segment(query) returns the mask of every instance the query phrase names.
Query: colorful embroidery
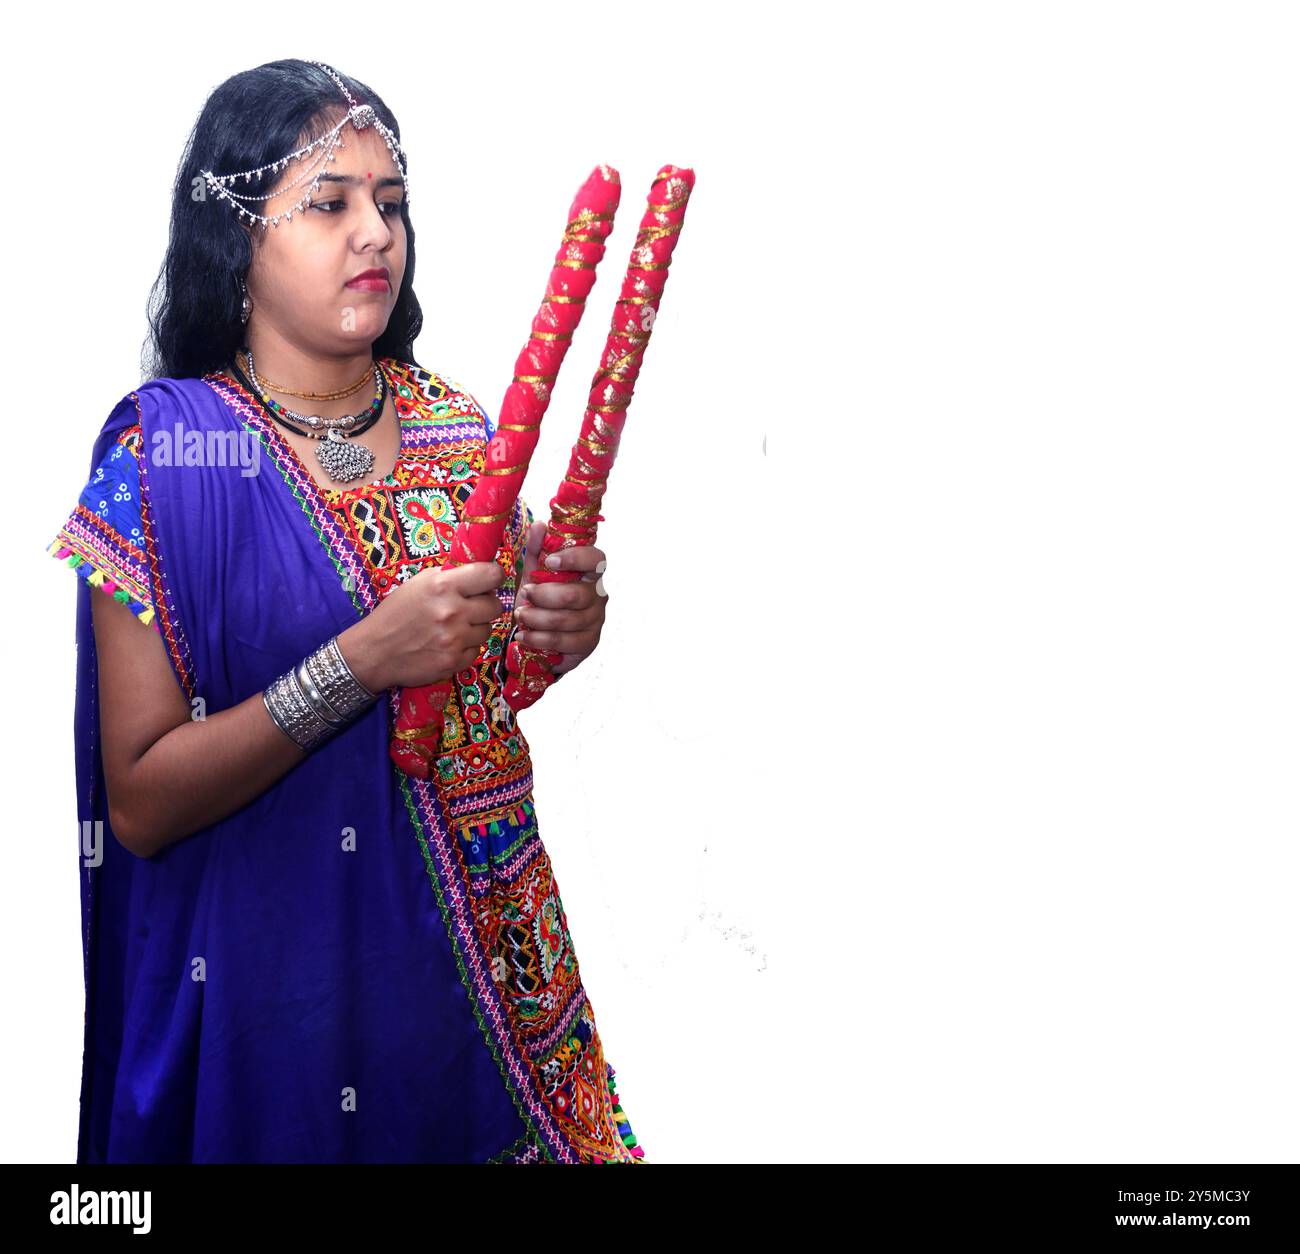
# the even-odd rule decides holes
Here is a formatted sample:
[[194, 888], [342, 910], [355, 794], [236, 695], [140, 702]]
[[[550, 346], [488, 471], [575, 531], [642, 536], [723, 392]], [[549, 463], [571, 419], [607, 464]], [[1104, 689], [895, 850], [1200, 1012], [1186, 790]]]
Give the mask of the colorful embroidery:
[[[527, 742], [501, 695], [505, 650], [513, 629], [510, 617], [530, 512], [518, 502], [498, 556], [509, 578], [497, 592], [505, 608], [474, 665], [457, 673], [449, 699], [435, 787], [395, 770], [418, 838], [427, 873], [478, 1022], [530, 1132], [491, 1161], [636, 1162], [644, 1155], [616, 1098], [613, 1068], [606, 1061], [548, 856], [539, 837], [533, 804], [531, 759]], [[345, 491], [321, 487], [248, 392], [217, 373], [204, 378], [260, 438], [341, 574], [361, 615], [421, 569], [442, 564], [459, 513], [483, 464], [487, 415], [471, 396], [442, 377], [391, 358], [382, 359], [402, 427], [399, 459], [391, 476]], [[395, 717], [399, 693], [389, 692], [389, 718]]]
[[149, 571], [141, 513], [140, 460], [141, 428], [138, 423], [124, 430], [103, 458], [80, 495], [78, 503], [46, 551], [76, 570], [85, 581], [128, 606], [141, 622], [158, 628], [150, 590]]
[[[149, 583], [152, 600], [171, 663], [186, 697], [192, 702], [196, 695], [197, 680], [189, 647], [178, 616], [173, 595], [164, 577], [150, 501], [149, 474], [148, 467], [150, 459], [146, 456], [139, 459], [140, 479], [140, 505], [142, 528], [145, 539], [145, 550], [149, 566]], [[138, 416], [141, 412], [139, 396], [132, 393]]]
[[[195, 695], [195, 681], [189, 649], [178, 622], [169, 589], [164, 585], [149, 505], [148, 458], [141, 455], [143, 435], [140, 421], [123, 430], [91, 476], [75, 508], [46, 550], [78, 572], [87, 582], [126, 604], [141, 621], [161, 633], [180, 684], [189, 699]], [[138, 416], [140, 412], [139, 396], [131, 393]]]

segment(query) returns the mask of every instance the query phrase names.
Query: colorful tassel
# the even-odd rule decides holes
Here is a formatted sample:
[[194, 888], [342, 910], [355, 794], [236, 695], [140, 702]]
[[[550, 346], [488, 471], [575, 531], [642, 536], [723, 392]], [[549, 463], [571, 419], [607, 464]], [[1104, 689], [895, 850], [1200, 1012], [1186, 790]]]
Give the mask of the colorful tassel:
[[56, 540], [47, 547], [47, 551], [80, 575], [89, 586], [100, 588], [118, 602], [127, 605], [142, 623], [151, 626], [155, 617], [154, 608], [132, 598], [129, 588], [121, 584], [107, 572], [97, 567], [85, 556], [72, 550], [69, 546]]
[[[612, 1066], [607, 1061], [607, 1082], [613, 1105], [613, 1112], [618, 1133], [623, 1143], [631, 1152], [636, 1160], [644, 1160], [644, 1152], [638, 1144], [629, 1122], [623, 1111], [616, 1091], [615, 1072]], [[615, 1159], [603, 1159], [595, 1155], [592, 1162], [605, 1162], [612, 1163], [622, 1161]]]

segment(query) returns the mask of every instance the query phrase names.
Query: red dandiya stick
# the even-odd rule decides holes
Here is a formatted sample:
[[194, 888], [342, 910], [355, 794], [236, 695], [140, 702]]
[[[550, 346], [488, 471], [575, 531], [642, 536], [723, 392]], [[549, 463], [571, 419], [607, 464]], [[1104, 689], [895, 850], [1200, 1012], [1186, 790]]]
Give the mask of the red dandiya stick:
[[[592, 383], [580, 434], [572, 449], [569, 468], [550, 504], [551, 514], [541, 548], [540, 564], [549, 554], [568, 547], [594, 545], [600, 508], [646, 347], [649, 342], [695, 178], [693, 170], [665, 164], [659, 171], [650, 191], [598, 369]], [[553, 667], [562, 659], [559, 652], [531, 650], [512, 638], [506, 660], [508, 678], [503, 697], [515, 712], [537, 701], [555, 677]], [[582, 577], [579, 571], [550, 571], [541, 563], [531, 574], [531, 582], [573, 581]]]
[[[473, 562], [495, 560], [537, 442], [540, 425], [549, 405], [552, 387], [581, 316], [612, 226], [621, 191], [617, 170], [603, 165], [595, 168], [575, 196], [540, 309], [534, 318], [529, 339], [515, 362], [515, 373], [499, 411], [497, 429], [486, 450], [484, 468], [463, 510], [442, 567], [449, 568]], [[408, 775], [427, 779], [440, 747], [451, 678], [435, 684], [403, 688], [389, 756]]]

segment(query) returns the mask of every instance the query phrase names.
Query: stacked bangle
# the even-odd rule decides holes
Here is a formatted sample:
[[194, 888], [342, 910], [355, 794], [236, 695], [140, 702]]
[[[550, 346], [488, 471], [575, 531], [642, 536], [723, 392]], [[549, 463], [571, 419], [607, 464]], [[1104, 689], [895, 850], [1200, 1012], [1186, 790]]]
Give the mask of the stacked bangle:
[[263, 692], [264, 703], [274, 722], [300, 746], [310, 752], [355, 720], [378, 697], [356, 679], [347, 664], [334, 637], [270, 684]]

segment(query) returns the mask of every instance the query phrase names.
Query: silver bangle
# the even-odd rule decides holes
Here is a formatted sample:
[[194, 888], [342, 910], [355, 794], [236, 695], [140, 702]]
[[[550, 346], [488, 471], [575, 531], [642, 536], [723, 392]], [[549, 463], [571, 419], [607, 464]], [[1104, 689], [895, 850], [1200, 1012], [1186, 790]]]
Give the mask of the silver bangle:
[[273, 721], [292, 739], [310, 753], [350, 723], [378, 698], [355, 678], [342, 656], [335, 637], [271, 683], [263, 692], [263, 701]]
[[293, 673], [304, 696], [315, 712], [324, 722], [336, 728], [340, 728], [347, 722], [342, 714], [331, 706], [317, 687], [304, 657], [295, 667]]
[[331, 711], [345, 721], [349, 721], [368, 707], [379, 696], [360, 683], [348, 666], [339, 647], [337, 637], [333, 637], [306, 659], [302, 663], [327, 707], [318, 711], [327, 717]]

